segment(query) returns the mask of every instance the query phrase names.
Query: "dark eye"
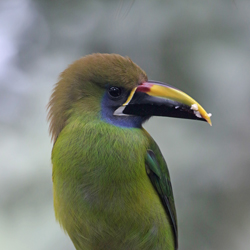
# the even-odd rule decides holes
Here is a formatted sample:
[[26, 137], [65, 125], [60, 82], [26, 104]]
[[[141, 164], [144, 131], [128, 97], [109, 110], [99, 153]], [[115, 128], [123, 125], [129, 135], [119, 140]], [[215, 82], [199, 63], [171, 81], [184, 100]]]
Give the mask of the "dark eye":
[[113, 86], [108, 89], [110, 90], [108, 90], [111, 97], [119, 97], [120, 96], [122, 91], [121, 92], [121, 88]]

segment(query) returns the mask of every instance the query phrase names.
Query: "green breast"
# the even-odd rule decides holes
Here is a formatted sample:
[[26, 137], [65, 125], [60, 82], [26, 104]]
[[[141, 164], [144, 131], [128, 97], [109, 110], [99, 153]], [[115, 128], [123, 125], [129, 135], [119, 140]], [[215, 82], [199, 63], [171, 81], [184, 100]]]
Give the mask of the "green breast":
[[60, 134], [54, 146], [52, 155], [53, 173], [54, 202], [56, 217], [71, 238], [77, 250], [107, 249], [111, 250], [140, 249], [160, 250], [174, 249], [173, 237], [170, 224], [161, 202], [148, 177], [145, 168], [145, 161], [146, 153], [153, 141], [143, 129], [120, 128], [100, 121], [95, 121], [84, 124], [76, 121], [68, 124]]

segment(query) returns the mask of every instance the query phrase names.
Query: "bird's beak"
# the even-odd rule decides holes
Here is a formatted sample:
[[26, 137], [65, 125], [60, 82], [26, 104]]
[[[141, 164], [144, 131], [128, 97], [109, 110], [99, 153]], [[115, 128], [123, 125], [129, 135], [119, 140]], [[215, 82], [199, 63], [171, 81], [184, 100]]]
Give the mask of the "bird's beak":
[[211, 114], [206, 112], [201, 105], [189, 96], [180, 90], [175, 88], [170, 85], [164, 83], [153, 81], [149, 81], [143, 83], [132, 90], [129, 96], [124, 104], [114, 111], [114, 115], [122, 116], [127, 115], [132, 115], [145, 117], [156, 116], [164, 116], [200, 120], [207, 121], [211, 126]]

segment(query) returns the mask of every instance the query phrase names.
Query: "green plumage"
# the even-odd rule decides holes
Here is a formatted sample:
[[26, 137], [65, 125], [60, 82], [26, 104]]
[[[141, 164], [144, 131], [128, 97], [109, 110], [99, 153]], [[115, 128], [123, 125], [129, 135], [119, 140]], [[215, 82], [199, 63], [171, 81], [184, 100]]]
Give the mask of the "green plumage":
[[64, 128], [54, 147], [52, 156], [55, 206], [57, 219], [68, 233], [77, 249], [120, 249], [174, 249], [174, 240], [170, 221], [159, 198], [150, 181], [146, 172], [145, 163], [148, 149], [154, 148], [157, 155], [161, 155], [155, 143], [143, 129], [133, 129], [119, 128], [96, 119], [88, 122], [74, 120]]
[[50, 128], [54, 142], [52, 154], [54, 203], [56, 218], [70, 237], [77, 250], [175, 250], [177, 243], [177, 223], [173, 195], [167, 166], [156, 143], [143, 128], [128, 128], [111, 124], [103, 119], [101, 113], [101, 104], [107, 85], [122, 86], [126, 91], [130, 91], [135, 87], [147, 80], [146, 74], [129, 59], [116, 55], [105, 55], [97, 54], [80, 59], [63, 72], [53, 92], [49, 105]]

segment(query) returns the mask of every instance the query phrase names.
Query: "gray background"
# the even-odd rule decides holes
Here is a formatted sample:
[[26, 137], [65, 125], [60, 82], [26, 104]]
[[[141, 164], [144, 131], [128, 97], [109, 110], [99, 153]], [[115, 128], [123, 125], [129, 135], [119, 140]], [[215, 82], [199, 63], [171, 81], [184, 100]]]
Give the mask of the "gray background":
[[146, 71], [150, 79], [167, 82], [181, 89], [197, 100], [207, 111], [212, 113], [212, 127], [202, 122], [168, 118], [152, 118], [145, 126], [158, 143], [167, 161], [171, 175], [178, 215], [180, 250], [229, 250], [247, 250], [250, 245], [250, 135], [249, 131], [250, 115], [250, 0], [167, 0], [163, 1], [137, 0], [86, 1], [82, 0], [61, 1], [41, 0], [0, 0], [0, 250], [52, 250], [56, 249], [65, 250], [74, 249], [72, 243], [54, 219], [52, 192], [50, 155], [52, 146], [48, 132], [48, 125], [46, 121], [46, 105], [59, 73], [73, 61], [84, 55], [96, 52], [117, 53], [128, 56]]

